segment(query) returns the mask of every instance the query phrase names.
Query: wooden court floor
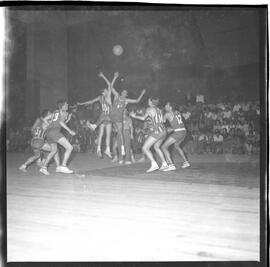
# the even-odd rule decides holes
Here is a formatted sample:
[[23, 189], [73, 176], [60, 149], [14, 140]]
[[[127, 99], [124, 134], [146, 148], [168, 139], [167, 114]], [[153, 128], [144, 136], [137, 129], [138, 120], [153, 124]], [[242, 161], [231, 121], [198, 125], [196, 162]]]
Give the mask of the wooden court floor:
[[83, 154], [76, 154], [70, 165], [86, 176], [80, 177], [55, 173], [54, 166], [49, 167], [52, 175], [47, 177], [39, 174], [37, 166], [32, 165], [27, 173], [22, 173], [16, 168], [27, 158], [27, 154], [7, 154], [7, 239], [8, 261], [174, 261], [218, 261], [259, 260], [259, 195], [259, 166], [257, 157], [245, 157], [245, 161], [228, 156], [202, 156], [192, 158], [192, 168], [168, 173], [158, 172], [151, 174], [144, 173], [150, 163], [138, 163], [131, 166], [121, 166], [113, 164], [106, 159], [100, 160], [93, 155]]

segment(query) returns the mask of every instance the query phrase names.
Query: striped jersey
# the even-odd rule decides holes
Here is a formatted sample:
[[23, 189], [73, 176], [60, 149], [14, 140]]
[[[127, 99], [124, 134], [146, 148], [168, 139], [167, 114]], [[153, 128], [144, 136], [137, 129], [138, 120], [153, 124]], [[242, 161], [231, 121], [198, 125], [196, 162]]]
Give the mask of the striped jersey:
[[36, 139], [36, 138], [40, 139], [44, 139], [44, 135], [46, 130], [45, 124], [39, 117], [37, 125], [35, 127], [32, 132], [33, 137], [32, 135], [32, 137]]
[[165, 131], [165, 128], [163, 120], [163, 115], [162, 110], [158, 108], [154, 108], [155, 110], [155, 115], [153, 116], [149, 116], [150, 120], [150, 123], [149, 127], [150, 131], [155, 133], [157, 134]]
[[100, 97], [100, 101], [102, 112], [104, 115], [109, 115], [110, 113], [111, 106], [110, 105], [106, 100], [104, 96], [103, 95]]

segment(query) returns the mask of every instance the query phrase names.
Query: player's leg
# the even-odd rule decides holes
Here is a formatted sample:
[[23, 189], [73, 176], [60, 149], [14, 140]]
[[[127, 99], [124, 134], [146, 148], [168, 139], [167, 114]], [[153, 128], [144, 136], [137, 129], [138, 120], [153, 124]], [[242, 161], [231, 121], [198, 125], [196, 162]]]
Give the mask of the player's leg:
[[151, 136], [148, 136], [142, 148], [142, 150], [143, 152], [150, 161], [151, 163], [151, 167], [145, 172], [151, 172], [155, 170], [159, 169], [159, 167], [153, 156], [153, 155], [150, 149], [152, 149], [151, 148], [157, 140], [157, 139], [150, 135]]
[[124, 135], [125, 151], [126, 152], [125, 159], [125, 164], [129, 164], [133, 163], [131, 161], [131, 142], [130, 131], [128, 130], [124, 130]]
[[51, 160], [55, 155], [57, 152], [57, 144], [55, 143], [50, 144], [46, 143], [45, 143], [42, 148], [42, 150], [47, 151], [49, 152], [46, 158], [45, 159], [44, 163], [40, 170], [40, 172], [46, 175], [49, 175], [49, 173], [47, 169], [48, 167], [48, 165]]
[[174, 164], [173, 163], [170, 152], [169, 151], [169, 147], [177, 141], [172, 137], [170, 135], [165, 141], [163, 145], [161, 147], [162, 150], [168, 164], [169, 165], [167, 169], [165, 170], [175, 170], [176, 168]]
[[40, 149], [33, 149], [33, 151], [34, 155], [27, 159], [27, 161], [20, 166], [19, 169], [24, 172], [26, 172], [26, 168], [35, 161], [40, 158], [41, 154]]
[[118, 160], [118, 155], [117, 146], [118, 148], [117, 139], [115, 135], [113, 138], [113, 147], [112, 145], [113, 157], [112, 162], [117, 162]]
[[102, 123], [99, 128], [98, 138], [97, 147], [97, 153], [98, 157], [102, 158], [100, 157], [102, 157], [101, 148], [102, 139], [104, 134], [104, 130], [105, 126], [104, 123]]
[[116, 124], [115, 125], [117, 132], [117, 138], [118, 140], [119, 154], [120, 152], [123, 157], [125, 154], [125, 149], [124, 138], [123, 127], [123, 123], [118, 121], [114, 123]]
[[159, 157], [162, 163], [161, 168], [160, 166], [160, 170], [164, 170], [164, 169], [168, 168], [168, 165], [166, 161], [163, 153], [161, 149], [160, 148], [160, 147], [163, 142], [165, 138], [165, 137], [166, 136], [162, 137], [159, 139], [157, 141], [154, 145], [154, 149]]
[[64, 156], [63, 158], [62, 165], [58, 168], [59, 170], [59, 172], [68, 173], [73, 173], [73, 171], [67, 168], [67, 163], [70, 157], [71, 153], [73, 149], [73, 147], [65, 137], [63, 135], [57, 142], [62, 146], [65, 148]]
[[112, 127], [112, 123], [108, 123], [105, 125], [106, 133], [106, 148], [104, 153], [110, 158], [112, 158], [111, 152], [110, 149], [111, 137]]
[[175, 142], [174, 147], [178, 152], [182, 158], [184, 162], [182, 166], [182, 168], [186, 168], [190, 166], [190, 164], [184, 152], [181, 147], [181, 143], [184, 141], [186, 134], [186, 132], [182, 132], [180, 137], [179, 138], [177, 142]]

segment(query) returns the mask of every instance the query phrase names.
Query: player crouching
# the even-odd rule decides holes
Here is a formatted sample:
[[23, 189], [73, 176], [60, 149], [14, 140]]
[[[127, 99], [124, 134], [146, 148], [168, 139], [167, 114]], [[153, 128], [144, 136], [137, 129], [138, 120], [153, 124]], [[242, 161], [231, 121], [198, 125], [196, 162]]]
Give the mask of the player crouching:
[[[41, 167], [40, 172], [46, 175], [50, 175], [47, 169], [48, 164], [53, 157], [55, 158], [56, 164], [60, 165], [59, 164], [59, 157], [57, 151], [57, 147], [56, 143], [50, 144], [46, 143], [44, 138], [44, 134], [49, 124], [49, 120], [51, 117], [52, 113], [48, 109], [44, 109], [41, 114], [41, 117], [37, 119], [32, 127], [32, 135], [31, 146], [33, 150], [34, 155], [29, 158], [26, 162], [19, 167], [20, 171], [26, 172], [27, 167], [41, 157], [41, 151], [45, 151], [49, 153], [46, 158]], [[57, 163], [57, 159], [58, 157], [58, 161]]]

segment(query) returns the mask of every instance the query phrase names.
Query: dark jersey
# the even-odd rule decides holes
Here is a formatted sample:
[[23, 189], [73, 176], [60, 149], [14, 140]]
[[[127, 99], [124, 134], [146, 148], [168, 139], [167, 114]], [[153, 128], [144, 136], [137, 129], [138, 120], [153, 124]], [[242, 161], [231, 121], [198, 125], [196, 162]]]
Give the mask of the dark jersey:
[[53, 112], [52, 117], [50, 121], [50, 123], [48, 127], [48, 131], [50, 129], [59, 129], [60, 131], [61, 127], [60, 122], [64, 122], [67, 118], [68, 114], [67, 112], [62, 112], [59, 110], [57, 110]]
[[169, 119], [170, 124], [173, 129], [185, 129], [185, 127], [180, 112], [176, 111], [174, 111], [170, 113], [172, 115], [172, 119], [171, 120]]
[[122, 97], [117, 97], [116, 99], [115, 97], [112, 107], [112, 112], [116, 114], [122, 115], [126, 107], [127, 103], [126, 104], [126, 99], [120, 98]]

